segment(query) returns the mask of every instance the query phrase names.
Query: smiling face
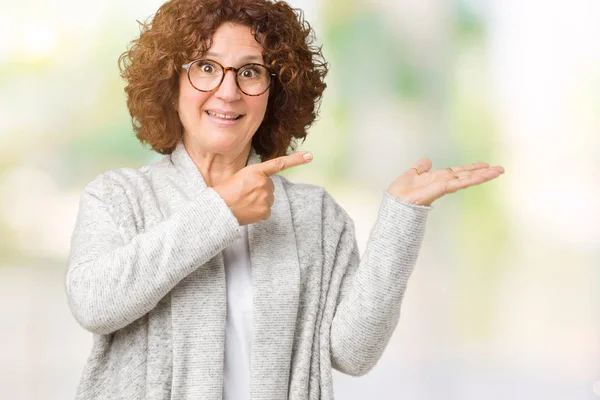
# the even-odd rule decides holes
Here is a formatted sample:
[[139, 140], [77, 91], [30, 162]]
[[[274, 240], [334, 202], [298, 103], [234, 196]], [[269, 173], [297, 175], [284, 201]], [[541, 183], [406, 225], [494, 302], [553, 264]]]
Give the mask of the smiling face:
[[[259, 96], [248, 96], [242, 93], [236, 85], [234, 71], [228, 71], [218, 89], [211, 92], [202, 92], [195, 89], [189, 82], [186, 71], [182, 69], [179, 81], [178, 114], [184, 128], [184, 141], [195, 146], [202, 151], [221, 154], [236, 155], [250, 149], [251, 140], [264, 118], [268, 102], [269, 90]], [[212, 46], [202, 58], [208, 58], [217, 61], [225, 67], [231, 66], [238, 68], [247, 63], [263, 63], [262, 47], [255, 39], [249, 27], [237, 24], [225, 23], [216, 30], [212, 38]]]

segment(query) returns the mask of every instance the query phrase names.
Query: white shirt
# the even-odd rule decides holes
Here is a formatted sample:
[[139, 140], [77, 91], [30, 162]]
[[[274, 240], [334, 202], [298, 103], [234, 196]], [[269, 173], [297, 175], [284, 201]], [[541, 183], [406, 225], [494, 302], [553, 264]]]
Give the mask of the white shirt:
[[252, 276], [249, 253], [247, 226], [242, 226], [242, 237], [223, 250], [224, 262], [226, 275], [227, 309], [225, 339], [225, 345], [223, 393], [223, 400], [250, 400], [249, 382], [251, 341], [252, 337]]

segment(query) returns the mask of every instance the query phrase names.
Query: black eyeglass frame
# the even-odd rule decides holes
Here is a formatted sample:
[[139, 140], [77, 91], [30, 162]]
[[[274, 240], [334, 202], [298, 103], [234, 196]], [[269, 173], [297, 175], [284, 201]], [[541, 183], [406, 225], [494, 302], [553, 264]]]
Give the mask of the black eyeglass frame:
[[[212, 92], [218, 90], [222, 83], [224, 79], [227, 72], [230, 71], [234, 72], [235, 81], [237, 86], [241, 92], [248, 96], [253, 96], [251, 97], [259, 96], [263, 94], [268, 91], [273, 81], [273, 77], [277, 77], [277, 74], [273, 73], [270, 68], [265, 65], [257, 63], [251, 63], [245, 64], [238, 68], [232, 67], [225, 67], [217, 61], [210, 59], [203, 58], [201, 59], [194, 60], [186, 64], [182, 65], [182, 68], [186, 70], [189, 83], [197, 90], [203, 92]], [[201, 61], [208, 61], [217, 65], [221, 67], [222, 71], [222, 76], [220, 82], [216, 86], [216, 87], [210, 90], [204, 90], [200, 89], [194, 85], [191, 79], [190, 74], [190, 70], [192, 65]], [[244, 68], [253, 65], [264, 67], [269, 73], [269, 82], [265, 90], [258, 94], [249, 94], [244, 91], [240, 86], [238, 79], [238, 72]]]

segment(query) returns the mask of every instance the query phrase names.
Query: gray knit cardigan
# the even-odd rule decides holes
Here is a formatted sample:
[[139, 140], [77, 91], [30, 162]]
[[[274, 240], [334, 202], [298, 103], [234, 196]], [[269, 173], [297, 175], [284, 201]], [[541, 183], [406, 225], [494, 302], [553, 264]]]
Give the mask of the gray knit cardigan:
[[[72, 313], [82, 327], [93, 333], [93, 346], [77, 389], [77, 399], [125, 399], [222, 400], [226, 289], [222, 250], [241, 235], [240, 225], [221, 197], [207, 185], [181, 142], [172, 154], [139, 169], [121, 168], [101, 174], [82, 190], [76, 225], [72, 237], [65, 288]], [[402, 299], [422, 242], [429, 207], [408, 204], [384, 191], [380, 212], [361, 260], [356, 242], [353, 221], [322, 187], [295, 183], [274, 174], [275, 202], [269, 219], [248, 226], [253, 292], [253, 334], [251, 352], [250, 391], [251, 399], [333, 400], [332, 368], [355, 377], [367, 373], [378, 361], [398, 322]], [[248, 164], [261, 162], [253, 149]]]

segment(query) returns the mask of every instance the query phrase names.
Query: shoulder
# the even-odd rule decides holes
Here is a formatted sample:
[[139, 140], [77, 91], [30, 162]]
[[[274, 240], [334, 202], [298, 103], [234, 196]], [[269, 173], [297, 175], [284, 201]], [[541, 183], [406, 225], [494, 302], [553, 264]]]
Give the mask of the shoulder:
[[165, 162], [164, 157], [153, 163], [137, 168], [131, 168], [125, 167], [108, 170], [98, 175], [84, 187], [83, 192], [91, 194], [106, 202], [111, 202], [120, 197], [138, 197], [154, 192], [158, 182], [173, 172], [173, 168], [169, 168], [169, 164]]
[[164, 194], [169, 180], [176, 181], [174, 168], [169, 168], [164, 162], [160, 161], [138, 168], [119, 168], [106, 171], [98, 175], [89, 183], [83, 189], [80, 200], [80, 210], [84, 209], [89, 213], [96, 213], [98, 218], [109, 215], [116, 224], [122, 228], [125, 233], [132, 234], [144, 230], [151, 224], [157, 223], [164, 217], [162, 199], [166, 197], [171, 199], [174, 195], [171, 191], [168, 195]]

